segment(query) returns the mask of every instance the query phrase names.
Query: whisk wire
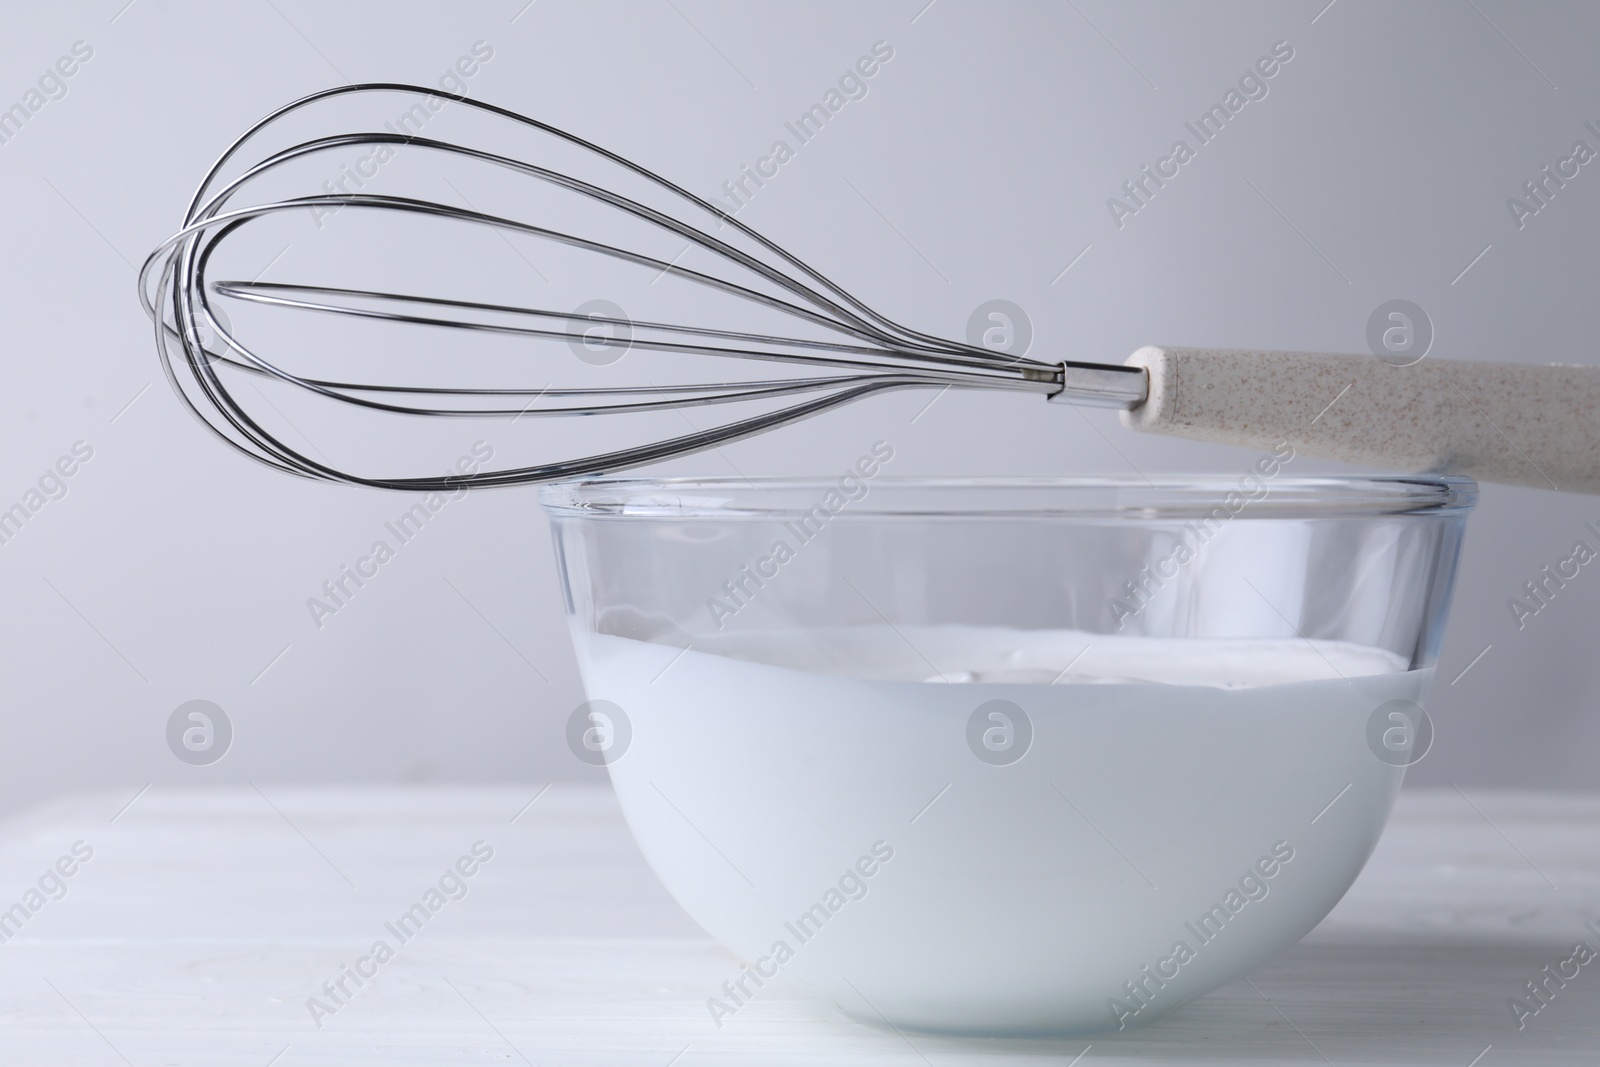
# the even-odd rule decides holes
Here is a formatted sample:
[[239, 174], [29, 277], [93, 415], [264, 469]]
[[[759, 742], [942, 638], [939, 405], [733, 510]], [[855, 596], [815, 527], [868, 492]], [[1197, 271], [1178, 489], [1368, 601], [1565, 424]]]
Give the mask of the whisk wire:
[[[637, 164], [552, 126], [482, 101], [397, 83], [370, 83], [323, 90], [281, 107], [245, 131], [214, 163], [192, 197], [182, 228], [151, 253], [140, 271], [140, 298], [152, 320], [164, 372], [191, 412], [230, 445], [273, 468], [308, 477], [409, 491], [509, 485], [610, 472], [740, 440], [884, 391], [908, 388], [977, 388], [1060, 394], [1071, 365], [1020, 358], [910, 330], [880, 314], [728, 212]], [[438, 219], [539, 239], [744, 301], [831, 335], [813, 337], [593, 314], [369, 288], [236, 280], [207, 281], [212, 256], [228, 237], [252, 223], [286, 212], [335, 212], [347, 209]], [[666, 355], [747, 359], [838, 372], [782, 378], [573, 388], [355, 382], [295, 373], [242, 342], [210, 305], [213, 294], [263, 307], [405, 326], [512, 336]], [[329, 400], [378, 413], [430, 417], [508, 418], [609, 415], [781, 400], [786, 406], [670, 438], [571, 460], [444, 476], [373, 476], [353, 473], [310, 458], [261, 425], [235, 394], [218, 370], [272, 379]], [[773, 291], [680, 264], [645, 251], [516, 218], [414, 197], [343, 192], [281, 198], [237, 207], [231, 202], [264, 177], [296, 161], [357, 146], [407, 147], [499, 168], [613, 210], [731, 265]], [[624, 194], [540, 163], [463, 144], [390, 132], [345, 132], [301, 141], [261, 158], [224, 183], [219, 175], [250, 141], [291, 113], [335, 97], [376, 92], [432, 96], [538, 131], [635, 176], [752, 246], [748, 252], [694, 224]], [[594, 324], [627, 331], [627, 337], [588, 336]]]

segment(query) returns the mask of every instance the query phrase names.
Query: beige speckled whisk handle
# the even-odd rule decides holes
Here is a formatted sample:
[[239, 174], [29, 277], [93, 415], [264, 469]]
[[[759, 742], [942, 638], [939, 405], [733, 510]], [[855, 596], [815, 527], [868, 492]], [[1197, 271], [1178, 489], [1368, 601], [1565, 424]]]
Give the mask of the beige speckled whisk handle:
[[1523, 365], [1427, 359], [1407, 367], [1392, 366], [1372, 356], [1145, 347], [1126, 361], [1149, 370], [1149, 399], [1121, 416], [1129, 428], [1199, 440], [1269, 449], [1284, 441], [1303, 454], [1396, 470], [1458, 473], [1489, 481], [1600, 494], [1600, 367], [1565, 365]]

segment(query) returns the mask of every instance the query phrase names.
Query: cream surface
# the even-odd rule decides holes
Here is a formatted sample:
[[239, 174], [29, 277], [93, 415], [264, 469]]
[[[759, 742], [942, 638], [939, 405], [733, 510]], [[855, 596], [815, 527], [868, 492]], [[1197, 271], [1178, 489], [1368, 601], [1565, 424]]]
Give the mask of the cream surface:
[[1300, 639], [1185, 639], [1093, 634], [1067, 630], [1024, 631], [998, 628], [877, 625], [778, 632], [753, 632], [697, 638], [694, 650], [777, 667], [864, 680], [1023, 684], [1151, 684], [1235, 689], [1313, 680], [1339, 680], [1404, 671], [1405, 663], [1392, 653], [1351, 643]]

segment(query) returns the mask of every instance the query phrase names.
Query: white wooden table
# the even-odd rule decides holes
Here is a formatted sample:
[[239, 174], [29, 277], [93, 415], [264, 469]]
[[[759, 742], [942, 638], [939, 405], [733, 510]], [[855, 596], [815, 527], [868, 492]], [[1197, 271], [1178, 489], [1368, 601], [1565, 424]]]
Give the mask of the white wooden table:
[[[267, 788], [200, 792], [163, 791], [69, 798], [0, 824], [0, 909], [18, 901], [79, 840], [94, 852], [65, 879], [66, 895], [42, 903], [0, 949], [0, 1064], [291, 1067], [316, 1064], [624, 1064], [657, 1067], [715, 1064], [1404, 1064], [1411, 1065], [1600, 1064], [1600, 960], [1584, 968], [1519, 1032], [1506, 1003], [1526, 981], [1569, 954], [1590, 919], [1600, 926], [1600, 798], [1406, 793], [1375, 857], [1348, 897], [1310, 937], [1275, 961], [1144, 1031], [1059, 1041], [952, 1040], [869, 1029], [795, 989], [773, 984], [718, 1032], [703, 1004], [737, 965], [678, 909], [644, 865], [607, 790], [557, 786], [525, 809], [536, 790]], [[480, 839], [495, 851], [464, 883], [468, 895], [445, 903], [403, 945], [385, 928]], [[381, 938], [398, 947], [392, 961], [361, 964], [374, 975], [316, 1027], [306, 1003]]]

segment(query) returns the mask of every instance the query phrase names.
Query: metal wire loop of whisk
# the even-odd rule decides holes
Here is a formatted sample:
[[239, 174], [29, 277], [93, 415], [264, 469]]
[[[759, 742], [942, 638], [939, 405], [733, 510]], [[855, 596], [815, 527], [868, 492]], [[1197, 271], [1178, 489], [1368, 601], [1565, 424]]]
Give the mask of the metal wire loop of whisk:
[[[733, 442], [887, 390], [977, 388], [1072, 396], [1083, 402], [1125, 407], [1142, 399], [1143, 373], [1093, 364], [1040, 362], [931, 336], [890, 321], [720, 207], [631, 161], [538, 120], [467, 97], [405, 84], [369, 83], [324, 90], [283, 106], [247, 129], [212, 166], [189, 203], [182, 227], [147, 257], [139, 276], [140, 297], [154, 324], [157, 349], [168, 380], [196, 417], [230, 445], [262, 463], [305, 477], [417, 492], [522, 484], [604, 474]], [[572, 311], [364, 288], [207, 278], [213, 255], [227, 237], [253, 221], [287, 212], [347, 210], [429, 217], [541, 238], [758, 304], [824, 333], [807, 337], [590, 314], [587, 321], [636, 333], [624, 342], [574, 329]], [[657, 353], [766, 361], [807, 368], [804, 376], [572, 388], [340, 381], [293, 372], [244, 343], [215, 312], [214, 294], [268, 307], [417, 326], [526, 336]], [[358, 474], [308, 456], [253, 416], [236, 393], [242, 375], [282, 382], [331, 401], [376, 413], [434, 418], [544, 418], [625, 414], [782, 399], [783, 406], [682, 435], [579, 458], [445, 476]], [[329, 192], [241, 204], [245, 193], [280, 168], [314, 155], [372, 146], [420, 150], [483, 163], [572, 193], [695, 245], [743, 274], [740, 281], [550, 226], [426, 199], [370, 193]], [[223, 182], [224, 169], [259, 135], [295, 112], [336, 97], [387, 93], [444, 101], [537, 132], [645, 182], [677, 207], [684, 218], [532, 160], [394, 130], [342, 132], [303, 140], [251, 162], [238, 176]], [[729, 228], [730, 241], [708, 233], [707, 225]]]

